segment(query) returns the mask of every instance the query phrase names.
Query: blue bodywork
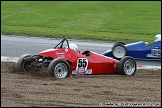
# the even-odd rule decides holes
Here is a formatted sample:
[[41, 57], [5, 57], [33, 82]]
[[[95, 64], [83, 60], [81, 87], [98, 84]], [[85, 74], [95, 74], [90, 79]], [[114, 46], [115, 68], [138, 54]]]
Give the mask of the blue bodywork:
[[[146, 45], [148, 44], [144, 44], [146, 43], [142, 41], [138, 42], [137, 42], [129, 44], [124, 45], [126, 49], [127, 53], [126, 56], [131, 56], [136, 59], [141, 59], [156, 60], [161, 60], [161, 41], [150, 44]], [[112, 52], [112, 50], [109, 50], [103, 53], [102, 54], [109, 57], [113, 57]]]

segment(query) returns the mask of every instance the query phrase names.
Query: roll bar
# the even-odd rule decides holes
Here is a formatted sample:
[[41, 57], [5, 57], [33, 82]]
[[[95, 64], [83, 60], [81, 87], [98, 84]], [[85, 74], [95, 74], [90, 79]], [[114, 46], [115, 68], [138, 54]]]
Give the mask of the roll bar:
[[62, 41], [57, 44], [54, 48], [55, 49], [60, 45], [59, 49], [60, 48], [62, 48], [64, 42], [66, 41], [67, 43], [68, 48], [69, 48], [69, 44], [67, 39], [65, 38], [63, 38]]

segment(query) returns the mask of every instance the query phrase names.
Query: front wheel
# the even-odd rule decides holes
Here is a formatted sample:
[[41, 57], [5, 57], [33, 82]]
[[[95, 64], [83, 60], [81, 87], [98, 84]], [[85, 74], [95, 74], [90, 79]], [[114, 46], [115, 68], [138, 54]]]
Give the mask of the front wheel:
[[126, 56], [122, 58], [119, 62], [118, 66], [119, 74], [124, 75], [134, 75], [136, 71], [137, 68], [135, 60], [131, 57], [127, 56]]
[[26, 55], [23, 55], [20, 57], [16, 63], [16, 70], [19, 71], [25, 71], [26, 65], [24, 62], [24, 58], [31, 57], [33, 55], [28, 54], [24, 54]]
[[51, 76], [58, 78], [65, 78], [70, 76], [70, 67], [68, 62], [62, 59], [55, 59], [51, 61], [48, 67], [48, 71]]

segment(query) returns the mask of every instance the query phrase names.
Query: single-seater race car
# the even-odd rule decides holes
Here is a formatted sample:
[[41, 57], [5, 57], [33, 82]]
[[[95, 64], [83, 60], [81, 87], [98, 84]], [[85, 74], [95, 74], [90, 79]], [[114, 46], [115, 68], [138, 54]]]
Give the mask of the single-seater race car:
[[112, 57], [119, 60], [120, 59], [125, 56], [130, 56], [134, 58], [134, 59], [138, 59], [153, 60], [161, 60], [161, 34], [157, 34], [155, 37], [154, 43], [150, 44], [147, 42], [141, 41], [128, 44], [126, 44], [123, 42], [119, 42], [115, 43], [113, 47], [112, 46], [112, 50], [108, 50], [108, 51], [101, 53], [104, 55], [110, 57]]
[[127, 56], [123, 57], [120, 61], [112, 58], [111, 57], [107, 57], [101, 54], [99, 54], [95, 52], [87, 50], [82, 53], [81, 54], [78, 50], [78, 46], [76, 44], [72, 43], [69, 44], [68, 40], [65, 37], [61, 42], [56, 45], [53, 49], [48, 49], [39, 53], [38, 55], [24, 55], [19, 58], [16, 64], [16, 67], [18, 71], [38, 71], [44, 68], [47, 68], [47, 72], [52, 76], [58, 78], [65, 78], [70, 76], [71, 75], [75, 75], [80, 74], [84, 75], [89, 74], [117, 74], [126, 75], [130, 76], [135, 74], [137, 68], [135, 60], [131, 57]]

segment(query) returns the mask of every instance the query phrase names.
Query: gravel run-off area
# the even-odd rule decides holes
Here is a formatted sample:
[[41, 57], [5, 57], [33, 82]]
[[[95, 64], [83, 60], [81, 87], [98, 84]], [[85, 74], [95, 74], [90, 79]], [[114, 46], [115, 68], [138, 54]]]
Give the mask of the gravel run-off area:
[[[136, 74], [132, 76], [128, 76], [115, 74], [97, 75], [79, 75], [68, 77], [70, 78], [58, 79], [50, 76], [46, 73], [46, 69], [36, 74], [32, 73], [18, 72], [15, 69], [15, 63], [1, 62], [1, 107], [92, 107], [111, 106], [112, 104], [115, 105], [129, 105], [129, 103], [134, 103], [138, 103], [139, 106], [144, 104], [148, 106], [161, 106], [161, 70], [137, 70]], [[138, 104], [134, 104], [135, 107]]]

